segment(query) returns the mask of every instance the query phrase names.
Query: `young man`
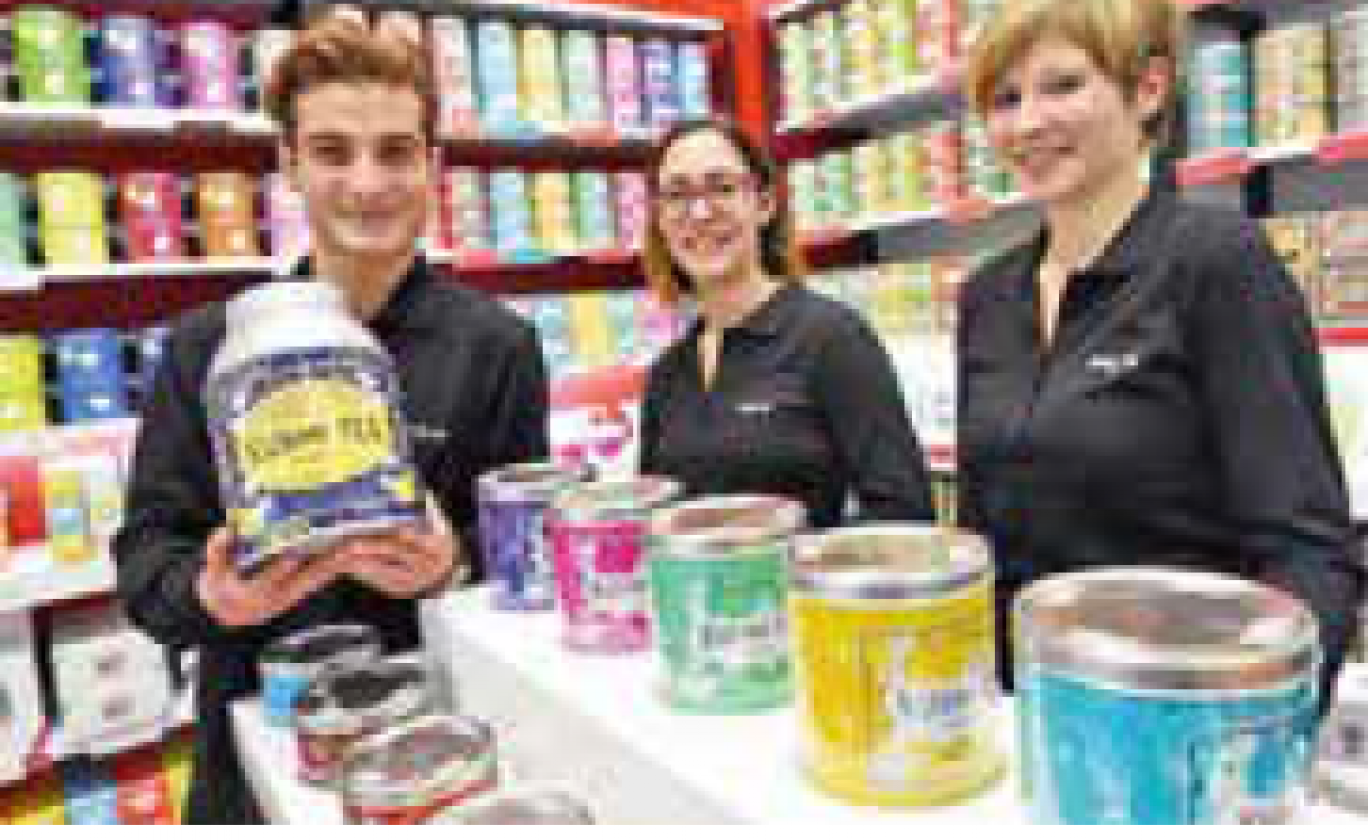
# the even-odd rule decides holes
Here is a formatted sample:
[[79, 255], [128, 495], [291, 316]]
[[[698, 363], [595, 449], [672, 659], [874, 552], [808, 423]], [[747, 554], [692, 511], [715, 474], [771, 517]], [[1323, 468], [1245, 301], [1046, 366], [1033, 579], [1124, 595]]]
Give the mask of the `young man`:
[[279, 63], [268, 91], [268, 107], [281, 126], [281, 166], [306, 200], [314, 244], [295, 274], [316, 276], [341, 287], [353, 311], [375, 334], [397, 363], [420, 474], [441, 508], [437, 527], [350, 540], [305, 562], [280, 561], [250, 580], [239, 576], [230, 563], [201, 390], [211, 360], [224, 337], [224, 306], [212, 304], [178, 321], [137, 441], [125, 524], [115, 541], [120, 593], [133, 620], [165, 645], [199, 649], [197, 741], [188, 813], [190, 822], [247, 823], [260, 819], [233, 748], [228, 708], [232, 701], [257, 689], [256, 661], [263, 646], [286, 633], [325, 622], [358, 621], [377, 626], [391, 650], [414, 647], [419, 640], [415, 601], [452, 580], [481, 574], [474, 533], [474, 478], [492, 467], [546, 456], [547, 384], [535, 331], [483, 294], [438, 279], [414, 245], [422, 232], [433, 182], [434, 94], [424, 57], [402, 40], [348, 21], [328, 20], [305, 32]]

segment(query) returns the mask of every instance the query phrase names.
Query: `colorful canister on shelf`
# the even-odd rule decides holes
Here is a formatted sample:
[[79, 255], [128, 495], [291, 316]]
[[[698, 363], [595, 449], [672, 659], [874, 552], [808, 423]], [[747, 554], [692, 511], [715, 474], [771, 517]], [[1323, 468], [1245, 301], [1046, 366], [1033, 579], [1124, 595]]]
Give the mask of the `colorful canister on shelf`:
[[237, 36], [227, 25], [215, 20], [192, 20], [181, 24], [177, 29], [186, 106], [196, 108], [219, 109], [237, 109], [241, 107], [240, 75]]
[[570, 174], [563, 171], [541, 171], [532, 176], [535, 236], [541, 248], [552, 253], [567, 253], [575, 250], [578, 245], [574, 215]]
[[560, 50], [562, 77], [565, 81], [567, 118], [574, 123], [585, 125], [601, 125], [607, 121], [607, 115], [604, 80], [602, 36], [590, 30], [570, 29], [561, 34]]
[[521, 30], [520, 58], [521, 110], [523, 118], [530, 122], [543, 124], [557, 123], [564, 119], [565, 106], [555, 32], [545, 26], [527, 26]]
[[227, 304], [227, 334], [211, 365], [205, 386], [205, 402], [220, 487], [234, 541], [235, 563], [249, 575], [280, 554], [311, 554], [348, 535], [380, 531], [423, 522], [424, 510], [394, 365], [374, 337], [348, 313], [340, 289], [329, 283], [276, 281], [241, 293]]
[[0, 265], [11, 266], [24, 266], [28, 263], [27, 246], [27, 235], [28, 229], [26, 208], [28, 199], [27, 185], [23, 178], [13, 173], [0, 172]]
[[90, 524], [82, 465], [79, 459], [73, 456], [59, 456], [43, 460], [42, 471], [49, 551], [54, 561], [67, 564], [82, 563], [94, 560], [98, 552]]
[[341, 790], [344, 821], [351, 825], [412, 825], [426, 823], [442, 811], [483, 796], [497, 787], [499, 778], [494, 731], [487, 723], [471, 717], [428, 714], [384, 730], [357, 742], [343, 759]]
[[1329, 47], [1326, 27], [1322, 23], [1290, 24], [1264, 32], [1253, 40], [1254, 106], [1254, 139], [1261, 146], [1316, 140], [1330, 131]]
[[96, 173], [79, 171], [54, 171], [36, 173], [32, 179], [38, 203], [40, 225], [44, 230], [61, 229], [84, 229], [91, 230], [103, 227], [105, 221], [104, 190], [101, 178]]
[[232, 172], [210, 172], [197, 175], [195, 182], [195, 202], [203, 252], [208, 257], [231, 258], [253, 257], [259, 254], [256, 214], [256, 189], [252, 179], [244, 173]]
[[496, 170], [489, 175], [491, 230], [495, 249], [505, 253], [514, 253], [531, 249], [535, 245], [532, 199], [527, 173], [519, 170]]
[[412, 655], [392, 657], [373, 662], [329, 668], [319, 675], [297, 699], [295, 725], [302, 780], [334, 789], [342, 783], [344, 762], [354, 747], [364, 739], [429, 713], [433, 704], [424, 666]]
[[972, 534], [928, 526], [885, 524], [849, 528], [795, 538], [790, 603], [797, 691], [804, 731], [807, 772], [819, 786], [846, 800], [873, 804], [943, 804], [970, 796], [1000, 778], [1006, 763], [997, 733], [991, 556], [984, 541]]
[[685, 41], [678, 44], [677, 63], [677, 70], [679, 105], [682, 117], [686, 119], [694, 119], [706, 117], [711, 111], [710, 73], [706, 46], [702, 43], [694, 41]]
[[446, 181], [445, 190], [451, 209], [453, 240], [453, 249], [459, 252], [481, 251], [493, 248], [492, 232], [490, 226], [490, 211], [486, 201], [485, 176], [479, 170], [467, 167], [456, 167], [448, 170], [444, 175]]
[[21, 393], [42, 397], [44, 386], [44, 342], [36, 336], [26, 335], [0, 335], [0, 392], [7, 395]]
[[25, 101], [42, 104], [85, 104], [91, 101], [91, 75], [86, 65], [83, 23], [79, 17], [67, 10], [50, 6], [27, 5], [15, 9], [8, 15], [14, 65], [18, 75], [20, 93]]
[[357, 624], [340, 624], [319, 626], [288, 635], [268, 645], [263, 652], [259, 662], [265, 718], [272, 726], [289, 727], [294, 723], [296, 703], [308, 686], [329, 668], [355, 666], [380, 659], [383, 650], [379, 634], [373, 627]]
[[150, 18], [134, 15], [108, 15], [99, 21], [100, 66], [105, 104], [151, 107], [169, 107], [174, 105], [174, 92], [169, 84], [168, 61], [164, 42], [155, 22]]
[[652, 515], [649, 525], [649, 579], [659, 649], [664, 667], [664, 696], [669, 705], [679, 711], [706, 713], [742, 713], [766, 710], [788, 703], [791, 691], [789, 650], [785, 609], [791, 536], [801, 525], [805, 514], [800, 503], [769, 496], [724, 496], [701, 499], [663, 508]]
[[493, 602], [497, 609], [530, 611], [551, 610], [555, 604], [554, 569], [546, 524], [553, 500], [583, 478], [579, 472], [544, 462], [510, 465], [482, 475], [478, 482], [480, 536], [488, 572], [493, 580]]
[[430, 42], [434, 72], [440, 105], [439, 131], [450, 134], [470, 130], [479, 120], [479, 106], [475, 74], [474, 57], [467, 21], [463, 18], [440, 16], [430, 20]]
[[486, 124], [499, 130], [519, 120], [519, 74], [517, 38], [513, 25], [508, 20], [492, 19], [480, 19], [476, 25], [476, 67], [479, 86], [481, 115]]
[[646, 521], [653, 510], [674, 500], [680, 489], [677, 483], [654, 476], [588, 483], [567, 491], [557, 499], [548, 526], [559, 603], [566, 622], [565, 643], [570, 649], [600, 653], [620, 653], [646, 649], [650, 640], [645, 560]]
[[876, 72], [880, 83], [887, 88], [903, 87], [919, 71], [918, 48], [921, 39], [917, 22], [918, 0], [870, 0], [870, 15], [878, 42], [880, 66]]
[[1313, 754], [1320, 655], [1315, 617], [1289, 594], [1255, 583], [1212, 573], [1135, 567], [1073, 573], [1041, 580], [1019, 595], [1014, 615], [1020, 768], [1024, 798], [1036, 822], [1087, 824], [1284, 823], [1295, 813]]
[[814, 110], [837, 108], [848, 94], [846, 58], [843, 48], [843, 37], [840, 17], [836, 11], [824, 11], [814, 16], [810, 36], [810, 46], [813, 63], [812, 97]]
[[620, 134], [638, 134], [645, 126], [645, 116], [643, 102], [643, 83], [636, 41], [632, 37], [624, 35], [609, 35], [605, 41], [605, 74], [608, 110], [611, 123]]
[[873, 16], [874, 7], [870, 0], [849, 0], [841, 11], [847, 69], [847, 84], [850, 98], [859, 98], [876, 93], [884, 84], [882, 56], [882, 39]]
[[119, 220], [124, 232], [125, 255], [129, 261], [136, 262], [185, 258], [185, 252], [180, 181], [176, 174], [167, 172], [139, 172], [120, 175], [117, 180]]
[[646, 107], [646, 121], [655, 131], [662, 132], [679, 119], [681, 111], [679, 100], [676, 47], [672, 42], [663, 38], [650, 38], [641, 43], [641, 60], [644, 99]]
[[812, 56], [811, 29], [807, 21], [798, 20], [781, 24], [779, 29], [781, 109], [784, 119], [788, 121], [802, 121], [808, 118], [815, 109], [814, 61]]
[[266, 212], [266, 225], [269, 236], [271, 252], [273, 256], [294, 258], [307, 253], [311, 240], [311, 235], [306, 208], [302, 195], [293, 189], [286, 177], [280, 173], [273, 173], [267, 176], [264, 187]]
[[603, 172], [579, 171], [572, 174], [577, 234], [580, 246], [589, 249], [612, 248], [616, 241], [616, 228], [612, 194], [607, 174]]
[[518, 785], [493, 792], [468, 803], [458, 804], [435, 815], [428, 821], [429, 825], [587, 825], [595, 823], [591, 809], [581, 800], [568, 792], [556, 788], [532, 785]]
[[49, 342], [58, 383], [62, 388], [70, 390], [86, 389], [97, 390], [121, 386], [125, 375], [123, 340], [115, 329], [93, 328], [63, 331], [52, 336]]
[[1247, 44], [1234, 33], [1213, 37], [1197, 46], [1192, 52], [1188, 107], [1189, 146], [1195, 154], [1225, 148], [1242, 148], [1251, 145], [1252, 99], [1250, 56]]
[[631, 250], [639, 250], [644, 242], [649, 210], [649, 191], [645, 174], [641, 172], [624, 171], [613, 173], [614, 195], [615, 201], [618, 241], [619, 246]]

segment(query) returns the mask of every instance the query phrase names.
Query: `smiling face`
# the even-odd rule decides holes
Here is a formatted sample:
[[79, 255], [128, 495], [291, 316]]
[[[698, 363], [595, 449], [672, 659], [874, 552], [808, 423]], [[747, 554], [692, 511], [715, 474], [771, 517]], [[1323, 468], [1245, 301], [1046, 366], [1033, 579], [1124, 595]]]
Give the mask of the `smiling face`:
[[421, 97], [413, 89], [382, 83], [326, 83], [300, 94], [295, 103], [295, 121], [291, 141], [280, 149], [287, 173], [306, 204], [315, 250], [335, 258], [365, 262], [396, 259], [412, 253], [424, 228], [432, 181], [432, 167], [423, 128], [424, 109]]
[[1060, 38], [1046, 37], [1032, 45], [995, 85], [983, 108], [988, 138], [1000, 161], [1015, 175], [1021, 190], [1029, 197], [1047, 205], [1072, 205], [1087, 201], [1118, 176], [1133, 177], [1140, 169], [1145, 140], [1144, 125], [1159, 112], [1165, 101], [1166, 79], [1157, 61], [1129, 93], [1099, 69], [1085, 50]]
[[760, 233], [776, 212], [772, 193], [762, 187], [740, 151], [721, 132], [704, 130], [683, 136], [667, 150], [658, 169], [654, 211], [659, 232], [674, 263], [701, 289], [760, 270]]

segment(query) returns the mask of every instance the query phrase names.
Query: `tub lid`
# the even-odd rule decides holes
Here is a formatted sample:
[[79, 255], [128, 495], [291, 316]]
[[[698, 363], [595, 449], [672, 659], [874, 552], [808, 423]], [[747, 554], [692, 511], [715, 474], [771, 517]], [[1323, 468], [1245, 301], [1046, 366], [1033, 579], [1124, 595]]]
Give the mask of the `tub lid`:
[[388, 797], [397, 792], [411, 795], [418, 790], [433, 790], [436, 795], [459, 789], [488, 772], [486, 764], [493, 761], [493, 734], [488, 724], [476, 718], [457, 715], [428, 714], [410, 719], [358, 740], [347, 752], [343, 760], [342, 775], [345, 797], [363, 802], [370, 797]]
[[1015, 606], [1014, 625], [1018, 663], [1031, 663], [1136, 689], [1184, 690], [1195, 689], [1243, 689], [1275, 686], [1313, 671], [1320, 662], [1316, 618], [1294, 597], [1262, 584], [1214, 573], [1143, 567], [1130, 567], [1073, 573], [1045, 579], [1024, 590]]
[[585, 825], [595, 823], [590, 808], [575, 796], [565, 790], [543, 785], [525, 784], [484, 795], [472, 802], [462, 803], [443, 810], [429, 820], [428, 824], [543, 825]]
[[267, 646], [262, 653], [262, 661], [273, 663], [292, 663], [304, 665], [323, 663], [342, 655], [359, 651], [376, 657], [380, 655], [381, 644], [378, 631], [368, 625], [354, 624], [321, 625], [279, 639]]
[[861, 600], [895, 600], [937, 597], [991, 575], [991, 557], [985, 540], [966, 531], [923, 524], [883, 523], [802, 535], [795, 539], [791, 584], [794, 590], [831, 598]]
[[547, 461], [543, 462], [526, 462], [507, 466], [484, 473], [478, 480], [480, 495], [483, 500], [511, 502], [528, 501], [549, 501], [570, 485], [585, 478], [583, 472]]
[[428, 698], [426, 672], [422, 664], [397, 656], [394, 661], [388, 659], [365, 663], [330, 666], [306, 688], [298, 700], [296, 709], [300, 727], [313, 731], [358, 731], [365, 728], [371, 721], [396, 719], [410, 716], [424, 705]]
[[571, 487], [556, 499], [556, 512], [559, 517], [572, 521], [608, 520], [642, 515], [674, 499], [680, 493], [680, 484], [669, 479], [655, 476], [642, 476], [628, 479], [595, 481]]
[[730, 495], [703, 498], [662, 508], [652, 515], [649, 526], [650, 539], [670, 552], [677, 552], [683, 555], [721, 555], [733, 550], [774, 542], [791, 536], [803, 524], [804, 508], [800, 503], [776, 496], [756, 495]]

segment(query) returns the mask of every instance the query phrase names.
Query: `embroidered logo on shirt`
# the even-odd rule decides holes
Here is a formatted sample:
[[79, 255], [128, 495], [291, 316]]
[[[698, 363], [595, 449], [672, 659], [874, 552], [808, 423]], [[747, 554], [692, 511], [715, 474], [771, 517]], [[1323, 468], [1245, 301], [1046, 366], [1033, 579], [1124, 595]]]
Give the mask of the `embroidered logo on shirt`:
[[1139, 365], [1140, 357], [1138, 353], [1132, 352], [1113, 354], [1100, 354], [1090, 357], [1087, 362], [1087, 366], [1104, 374], [1110, 378], [1133, 369]]
[[742, 402], [735, 405], [736, 411], [745, 414], [767, 414], [773, 412], [775, 408], [774, 403], [762, 402]]
[[445, 441], [448, 437], [448, 433], [446, 429], [416, 424], [409, 424], [409, 432], [412, 438], [416, 441], [428, 443], [440, 443]]

